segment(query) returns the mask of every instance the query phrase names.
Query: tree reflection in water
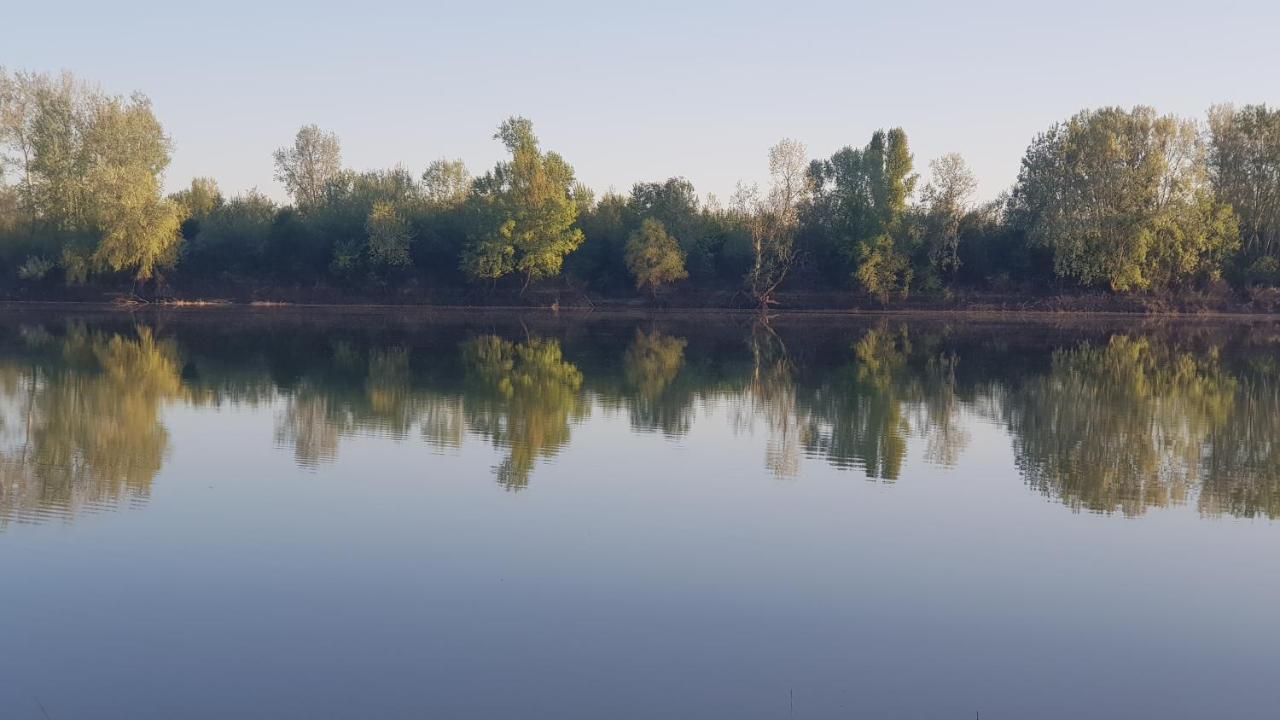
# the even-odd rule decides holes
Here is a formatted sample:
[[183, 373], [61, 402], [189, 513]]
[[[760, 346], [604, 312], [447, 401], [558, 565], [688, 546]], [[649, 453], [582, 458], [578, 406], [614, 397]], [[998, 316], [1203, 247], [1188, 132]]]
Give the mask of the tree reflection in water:
[[570, 447], [577, 424], [621, 413], [632, 430], [683, 439], [698, 422], [723, 422], [719, 415], [698, 408], [725, 408], [735, 428], [765, 431], [763, 465], [774, 477], [801, 478], [806, 462], [819, 461], [881, 481], [902, 481], [913, 459], [945, 467], [962, 466], [974, 422], [996, 423], [1008, 435], [1017, 469], [1027, 486], [1076, 510], [1137, 516], [1152, 509], [1192, 502], [1206, 516], [1276, 517], [1280, 510], [1280, 378], [1274, 333], [1088, 331], [1014, 335], [944, 325], [885, 322], [819, 332], [779, 325], [684, 327], [647, 320], [630, 325], [546, 324], [534, 331], [452, 325], [407, 331], [299, 326], [258, 331], [213, 325], [125, 325], [54, 320], [0, 329], [0, 522], [145, 500], [171, 444], [162, 416], [166, 404], [273, 406], [276, 439], [306, 468], [337, 460], [347, 437], [372, 434], [454, 452], [471, 437], [492, 445], [501, 456], [493, 472], [506, 489], [526, 489], [540, 464]]
[[58, 337], [36, 327], [22, 332], [18, 357], [6, 357], [0, 368], [0, 403], [4, 408], [0, 433], [0, 522], [48, 513], [71, 515], [83, 508], [145, 499], [166, 455], [170, 438], [159, 417], [162, 403], [182, 397], [181, 365], [175, 341], [157, 339], [151, 328], [139, 327], [131, 332], [109, 333], [90, 330], [81, 324], [72, 324]]

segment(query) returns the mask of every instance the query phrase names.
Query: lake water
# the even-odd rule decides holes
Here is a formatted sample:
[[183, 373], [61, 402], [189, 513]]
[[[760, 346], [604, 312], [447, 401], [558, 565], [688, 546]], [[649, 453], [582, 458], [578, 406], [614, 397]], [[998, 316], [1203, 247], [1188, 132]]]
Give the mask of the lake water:
[[1022, 321], [888, 317], [830, 318], [603, 317], [276, 309], [63, 314], [6, 309], [0, 323], [0, 718], [975, 718], [1274, 718], [1280, 711], [1280, 324], [1268, 321], [1156, 323], [1139, 319]]

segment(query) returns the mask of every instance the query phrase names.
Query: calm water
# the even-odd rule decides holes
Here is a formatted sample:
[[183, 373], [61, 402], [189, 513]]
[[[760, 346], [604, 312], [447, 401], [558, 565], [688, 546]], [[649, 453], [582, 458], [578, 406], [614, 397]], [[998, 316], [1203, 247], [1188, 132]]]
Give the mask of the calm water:
[[341, 313], [328, 318], [296, 310], [63, 315], [6, 310], [0, 325], [0, 718], [974, 718], [1276, 718], [1280, 708], [1280, 323], [1155, 324], [1128, 320], [1059, 323], [778, 318], [767, 328], [742, 317], [576, 318]]

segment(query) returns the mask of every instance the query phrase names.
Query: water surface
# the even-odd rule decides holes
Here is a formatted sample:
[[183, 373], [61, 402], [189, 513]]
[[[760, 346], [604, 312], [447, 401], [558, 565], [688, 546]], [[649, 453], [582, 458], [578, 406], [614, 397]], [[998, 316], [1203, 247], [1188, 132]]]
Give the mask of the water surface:
[[821, 717], [986, 718], [1275, 717], [1274, 674], [1280, 663], [1280, 353], [1280, 325], [1266, 320], [1154, 324], [1136, 319], [1020, 321], [866, 318], [623, 317], [282, 310], [143, 313], [6, 311], [0, 327], [0, 718]]

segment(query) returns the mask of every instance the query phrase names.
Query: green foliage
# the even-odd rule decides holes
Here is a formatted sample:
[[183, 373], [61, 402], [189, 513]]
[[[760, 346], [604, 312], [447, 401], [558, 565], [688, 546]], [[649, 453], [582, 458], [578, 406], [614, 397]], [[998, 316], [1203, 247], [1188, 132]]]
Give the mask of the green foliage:
[[441, 159], [432, 162], [424, 173], [422, 179], [423, 193], [426, 200], [435, 205], [445, 207], [455, 207], [466, 201], [472, 187], [472, 178], [464, 163], [460, 160]]
[[387, 269], [407, 266], [397, 261], [407, 259], [407, 253], [389, 266], [383, 261], [393, 259], [370, 247], [369, 218], [379, 204], [392, 208], [401, 219], [416, 212], [422, 204], [420, 187], [414, 176], [401, 167], [389, 170], [361, 172], [342, 171], [327, 181], [321, 202], [310, 209], [305, 216], [311, 231], [330, 252], [329, 270], [336, 280], [346, 283], [357, 283], [372, 276], [382, 275]]
[[579, 208], [572, 193], [574, 186], [573, 170], [557, 153], [540, 151], [530, 120], [514, 117], [504, 122], [495, 135], [512, 155], [475, 183], [483, 219], [482, 229], [469, 241], [462, 258], [462, 268], [474, 279], [496, 280], [512, 273], [523, 274], [526, 286], [534, 280], [559, 275], [565, 257], [583, 242], [582, 232], [574, 226]]
[[522, 285], [564, 274], [571, 288], [613, 294], [656, 289], [682, 278], [701, 288], [746, 292], [763, 307], [778, 302], [779, 287], [809, 290], [853, 285], [884, 303], [913, 289], [949, 293], [958, 288], [1032, 292], [1062, 284], [1124, 292], [1172, 292], [1225, 279], [1237, 287], [1280, 282], [1280, 112], [1264, 105], [1214, 106], [1203, 138], [1191, 123], [1144, 108], [1087, 110], [1037, 136], [1027, 150], [1014, 192], [984, 204], [972, 202], [976, 179], [958, 154], [934, 160], [920, 195], [906, 133], [900, 128], [876, 131], [862, 148], [845, 147], [825, 159], [807, 161], [802, 144], [786, 140], [770, 150], [770, 182], [764, 190], [745, 185], [726, 208], [681, 177], [635, 184], [627, 194], [605, 193], [597, 199], [560, 155], [541, 148], [528, 118], [510, 117], [495, 133], [510, 155], [474, 180], [461, 160], [435, 160], [421, 174], [400, 168], [359, 172], [343, 169], [338, 137], [307, 124], [272, 159], [293, 203], [280, 208], [255, 191], [227, 201], [211, 178], [198, 178], [166, 199], [160, 195], [171, 147], [145, 96], [110, 96], [71, 77], [0, 71], [0, 277], [6, 282], [208, 281], [387, 288], [399, 284], [431, 289], [517, 277]]
[[84, 139], [83, 152], [87, 155], [88, 215], [100, 238], [88, 263], [96, 269], [112, 271], [132, 271], [138, 280], [149, 280], [158, 269], [171, 266], [176, 262], [183, 216], [179, 206], [161, 196], [161, 175], [169, 162], [169, 144], [145, 97], [135, 95], [129, 102], [114, 97], [99, 103]]
[[633, 225], [649, 218], [659, 221], [678, 241], [692, 275], [698, 279], [707, 279], [713, 276], [715, 269], [715, 247], [703, 231], [698, 198], [693, 185], [686, 178], [674, 177], [662, 182], [642, 182], [634, 185], [627, 203], [627, 210]]
[[976, 179], [960, 154], [952, 153], [930, 162], [931, 178], [922, 193], [921, 225], [924, 255], [927, 264], [925, 270], [930, 276], [940, 278], [954, 275], [962, 265], [960, 246], [963, 226], [970, 211], [970, 200], [977, 187]]
[[17, 275], [21, 280], [38, 281], [44, 279], [55, 269], [56, 265], [53, 261], [35, 256], [30, 256], [18, 267]]
[[1276, 286], [1280, 284], [1280, 260], [1268, 255], [1258, 258], [1248, 267], [1245, 273], [1245, 278], [1248, 283]]
[[1158, 116], [1152, 108], [1138, 107], [1128, 111], [1116, 107], [1082, 112], [1038, 137], [1027, 152], [1014, 196], [1027, 214], [1031, 241], [1052, 249], [1056, 274], [1088, 286], [1102, 286], [1119, 291], [1175, 288], [1200, 278], [1218, 277], [1224, 257], [1237, 246], [1232, 211], [1214, 200], [1206, 183], [1203, 149], [1193, 124], [1168, 116]]
[[464, 343], [461, 353], [475, 401], [467, 410], [471, 428], [510, 453], [496, 470], [499, 482], [508, 489], [518, 490], [527, 486], [529, 475], [538, 459], [554, 456], [569, 440], [571, 423], [587, 415], [590, 407], [580, 392], [584, 376], [574, 364], [565, 360], [559, 342], [553, 339], [531, 338], [518, 344], [495, 336], [482, 336]]
[[626, 247], [626, 264], [635, 281], [637, 289], [648, 289], [655, 293], [663, 286], [689, 277], [684, 262], [684, 256], [676, 239], [668, 234], [662, 222], [654, 218], [646, 218], [639, 229], [631, 234]]
[[201, 225], [210, 215], [224, 203], [224, 199], [214, 179], [197, 177], [192, 180], [189, 187], [171, 195], [170, 199], [178, 205], [183, 213], [182, 236], [184, 240], [190, 241], [200, 233]]
[[869, 241], [860, 243], [858, 247], [859, 256], [855, 277], [860, 287], [869, 294], [886, 304], [894, 292], [905, 298], [908, 292], [912, 277], [912, 271], [907, 256], [896, 248], [893, 239], [887, 235], [882, 235]]
[[409, 225], [392, 204], [385, 202], [378, 202], [373, 207], [366, 223], [370, 261], [374, 268], [385, 271], [403, 270], [411, 266], [409, 251], [411, 236]]
[[193, 275], [222, 278], [244, 277], [254, 272], [265, 257], [277, 211], [275, 203], [260, 193], [252, 191], [246, 194], [221, 203], [202, 220], [195, 236], [188, 239], [180, 266], [182, 270]]
[[603, 197], [582, 212], [576, 225], [584, 233], [584, 243], [579, 249], [566, 258], [566, 270], [569, 274], [587, 281], [596, 289], [605, 291], [628, 290], [633, 289], [625, 259], [625, 249], [631, 233], [635, 230], [634, 214], [628, 203], [628, 199], [615, 193], [606, 193]]
[[32, 270], [57, 257], [71, 281], [83, 282], [92, 273], [130, 272], [136, 280], [147, 280], [176, 260], [182, 209], [161, 196], [162, 175], [169, 162], [170, 145], [145, 96], [111, 97], [83, 86], [67, 74], [57, 78], [28, 74], [9, 75], [0, 72], [0, 138], [4, 143], [2, 167], [18, 167], [21, 178], [14, 208], [24, 216], [12, 224], [26, 227], [33, 241], [25, 244], [36, 265], [27, 264], [24, 276], [46, 275]]
[[1213, 189], [1219, 200], [1233, 207], [1239, 220], [1242, 246], [1238, 264], [1247, 266], [1266, 258], [1280, 259], [1280, 110], [1269, 109], [1266, 105], [1248, 105], [1238, 109], [1230, 105], [1218, 105], [1209, 110], [1209, 130], [1208, 166]]
[[[876, 130], [867, 146], [861, 149], [846, 147], [827, 160], [811, 162], [808, 172], [809, 183], [814, 189], [814, 200], [808, 209], [806, 221], [813, 229], [809, 234], [815, 244], [816, 258], [828, 268], [842, 268], [866, 292], [884, 298], [891, 287], [907, 287], [910, 281], [908, 255], [910, 239], [906, 224], [907, 201], [918, 181], [905, 132], [899, 127], [888, 131]], [[867, 263], [873, 265], [864, 270], [862, 266]]]
[[329, 183], [341, 172], [341, 153], [339, 140], [335, 134], [323, 131], [316, 124], [300, 127], [292, 145], [276, 150], [273, 156], [276, 168], [276, 179], [284, 184], [298, 208], [308, 209], [319, 204]]

